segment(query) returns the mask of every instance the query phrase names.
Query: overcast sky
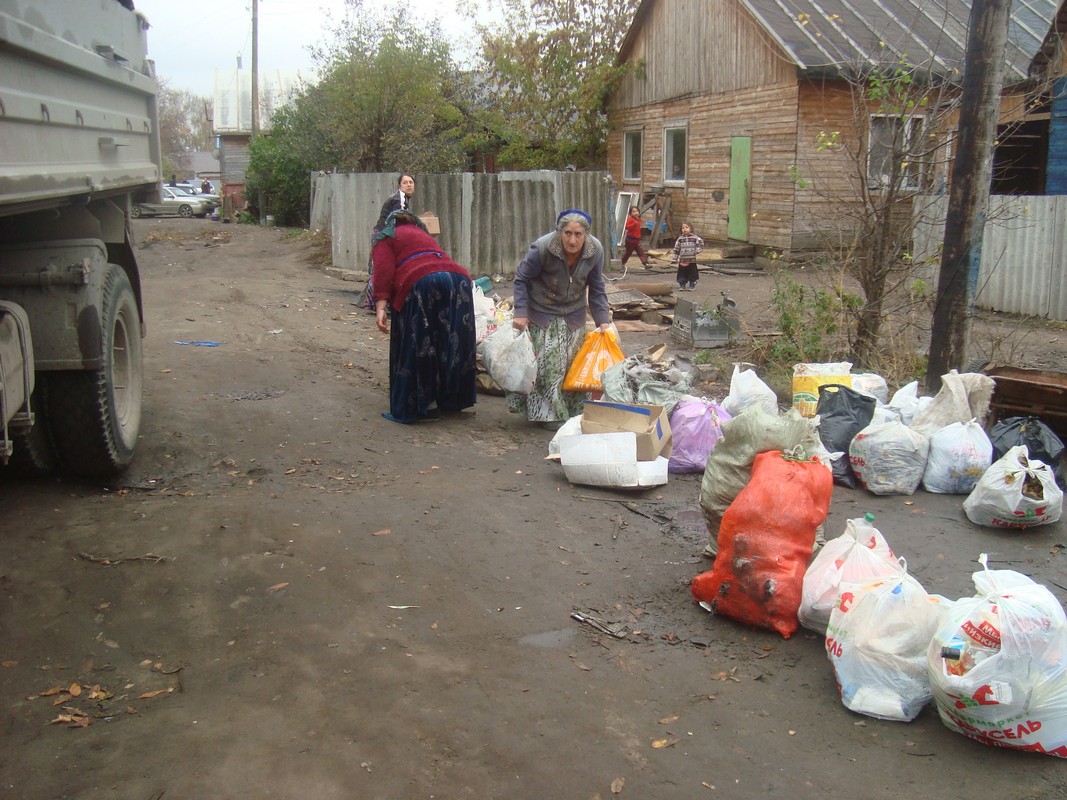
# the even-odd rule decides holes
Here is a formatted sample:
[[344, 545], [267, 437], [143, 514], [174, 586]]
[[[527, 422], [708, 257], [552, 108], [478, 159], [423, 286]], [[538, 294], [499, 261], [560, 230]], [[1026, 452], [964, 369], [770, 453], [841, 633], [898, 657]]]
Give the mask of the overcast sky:
[[[214, 72], [216, 68], [233, 69], [240, 55], [244, 67], [250, 70], [252, 50], [251, 0], [135, 0], [135, 7], [146, 16], [150, 24], [148, 35], [149, 56], [154, 58], [158, 77], [172, 89], [190, 91], [197, 95], [210, 98], [214, 91]], [[314, 64], [307, 48], [328, 39], [330, 27], [345, 16], [345, 0], [259, 0], [259, 66], [261, 70], [298, 70], [309, 78], [314, 76]], [[439, 16], [446, 35], [455, 48], [465, 38], [468, 26], [455, 9], [464, 0], [406, 0], [414, 14], [422, 13], [428, 21]]]

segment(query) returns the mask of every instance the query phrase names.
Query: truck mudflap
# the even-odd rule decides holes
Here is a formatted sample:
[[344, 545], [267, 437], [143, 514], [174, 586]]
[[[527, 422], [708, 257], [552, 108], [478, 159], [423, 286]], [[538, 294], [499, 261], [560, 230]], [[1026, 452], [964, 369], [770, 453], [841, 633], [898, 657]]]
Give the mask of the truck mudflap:
[[0, 463], [7, 463], [13, 451], [11, 428], [27, 428], [35, 422], [30, 400], [35, 385], [32, 343], [28, 317], [22, 308], [11, 302], [0, 301], [0, 425]]

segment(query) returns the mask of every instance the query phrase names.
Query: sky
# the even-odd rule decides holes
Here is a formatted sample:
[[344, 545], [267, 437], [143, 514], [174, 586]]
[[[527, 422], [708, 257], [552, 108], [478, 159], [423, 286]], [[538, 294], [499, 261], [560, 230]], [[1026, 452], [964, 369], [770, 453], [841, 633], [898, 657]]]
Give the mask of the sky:
[[[251, 0], [135, 0], [135, 7], [149, 20], [148, 41], [149, 56], [155, 60], [157, 76], [172, 90], [187, 90], [198, 96], [212, 98], [215, 68], [234, 69], [240, 55], [244, 69], [251, 69], [252, 45]], [[314, 63], [307, 46], [329, 41], [329, 32], [346, 14], [345, 0], [259, 0], [259, 38], [258, 57], [260, 70], [300, 70], [302, 77], [314, 78]], [[456, 9], [464, 0], [408, 0], [407, 4], [415, 14], [424, 14], [426, 19], [439, 18], [444, 32], [455, 48], [466, 39], [468, 26]]]

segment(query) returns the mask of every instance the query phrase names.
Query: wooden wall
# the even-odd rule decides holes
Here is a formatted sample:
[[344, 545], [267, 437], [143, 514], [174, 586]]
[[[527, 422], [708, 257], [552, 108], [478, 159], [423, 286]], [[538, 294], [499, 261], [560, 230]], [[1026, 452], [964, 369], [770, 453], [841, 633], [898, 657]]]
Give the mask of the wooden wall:
[[[752, 175], [750, 189], [751, 205], [749, 243], [787, 249], [791, 243], [793, 226], [792, 213], [794, 187], [787, 169], [796, 159], [797, 122], [797, 86], [794, 80], [774, 85], [646, 105], [640, 108], [610, 111], [609, 118], [611, 129], [608, 137], [609, 171], [616, 177], [618, 190], [646, 192], [651, 185], [663, 184], [663, 130], [665, 123], [676, 124], [680, 121], [688, 125], [688, 169], [684, 187], [667, 186], [676, 230], [682, 221], [689, 221], [699, 235], [714, 239], [727, 239], [731, 137], [751, 136]], [[642, 131], [642, 179], [634, 181], [621, 181], [623, 131], [637, 129]]]
[[795, 66], [737, 0], [658, 0], [644, 19], [625, 60], [634, 67], [614, 97], [611, 105], [618, 110], [690, 96], [708, 94], [716, 95], [740, 89], [787, 82], [795, 77]]

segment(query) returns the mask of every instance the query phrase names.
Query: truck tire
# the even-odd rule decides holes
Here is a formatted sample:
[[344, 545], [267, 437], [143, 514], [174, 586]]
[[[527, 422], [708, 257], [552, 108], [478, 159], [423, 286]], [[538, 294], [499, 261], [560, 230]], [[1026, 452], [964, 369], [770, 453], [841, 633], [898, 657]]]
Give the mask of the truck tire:
[[110, 263], [104, 279], [100, 312], [101, 338], [103, 345], [103, 366], [97, 370], [52, 372], [48, 377], [48, 422], [52, 438], [62, 466], [76, 475], [93, 478], [109, 477], [123, 470], [132, 460], [139, 435], [142, 407], [142, 345], [140, 321], [135, 297], [127, 275], [121, 267]]
[[31, 406], [35, 414], [35, 423], [31, 428], [17, 427], [10, 430], [13, 447], [13, 453], [6, 466], [0, 467], [0, 476], [14, 478], [38, 478], [46, 476], [53, 472], [58, 466], [58, 460], [47, 429], [47, 417], [44, 411], [46, 375], [38, 374], [36, 387], [31, 398]]
[[179, 215], [184, 218], [191, 218], [193, 215], [193, 211], [190, 205], [184, 204], [179, 207]]

